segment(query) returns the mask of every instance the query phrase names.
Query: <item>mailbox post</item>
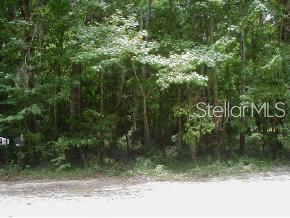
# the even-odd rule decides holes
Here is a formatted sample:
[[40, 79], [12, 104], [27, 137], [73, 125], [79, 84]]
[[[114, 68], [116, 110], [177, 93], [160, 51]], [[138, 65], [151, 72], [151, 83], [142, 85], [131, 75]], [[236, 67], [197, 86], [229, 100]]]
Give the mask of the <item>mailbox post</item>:
[[7, 144], [7, 140], [5, 143], [5, 161], [7, 167], [8, 161], [8, 157]]
[[[7, 166], [8, 163], [8, 145], [10, 144], [10, 140], [8, 138], [0, 137], [0, 147], [1, 145], [5, 146], [5, 162]], [[25, 146], [25, 141], [23, 136], [21, 133], [20, 137], [16, 137], [14, 140], [15, 146], [20, 148], [24, 146]]]
[[8, 153], [7, 144], [8, 146], [10, 142], [9, 139], [1, 137], [0, 138], [0, 145], [4, 145], [5, 147], [5, 160], [6, 166], [8, 163]]

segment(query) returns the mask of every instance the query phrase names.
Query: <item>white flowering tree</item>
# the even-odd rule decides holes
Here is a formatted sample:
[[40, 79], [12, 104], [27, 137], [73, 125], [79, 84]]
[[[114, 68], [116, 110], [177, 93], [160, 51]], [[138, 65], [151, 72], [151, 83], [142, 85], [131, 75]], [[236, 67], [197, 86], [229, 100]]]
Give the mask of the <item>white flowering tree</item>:
[[[220, 61], [225, 60], [225, 56], [212, 50], [200, 48], [187, 49], [178, 54], [172, 52], [167, 56], [162, 56], [158, 53], [159, 45], [157, 42], [150, 40], [147, 31], [140, 29], [137, 19], [134, 16], [124, 17], [120, 12], [107, 19], [106, 23], [93, 25], [76, 30], [69, 45], [74, 47], [79, 46], [79, 52], [73, 55], [72, 61], [89, 65], [94, 72], [99, 74], [102, 80], [107, 67], [118, 66], [122, 69], [122, 66], [130, 66], [132, 75], [135, 81], [142, 99], [143, 116], [144, 144], [148, 146], [150, 139], [150, 130], [148, 116], [148, 99], [151, 93], [155, 90], [164, 90], [169, 88], [173, 85], [187, 85], [203, 86], [207, 84], [207, 76], [197, 73], [197, 68], [201, 65], [206, 65], [210, 67], [215, 67], [216, 63]], [[100, 112], [103, 113], [103, 107]]]

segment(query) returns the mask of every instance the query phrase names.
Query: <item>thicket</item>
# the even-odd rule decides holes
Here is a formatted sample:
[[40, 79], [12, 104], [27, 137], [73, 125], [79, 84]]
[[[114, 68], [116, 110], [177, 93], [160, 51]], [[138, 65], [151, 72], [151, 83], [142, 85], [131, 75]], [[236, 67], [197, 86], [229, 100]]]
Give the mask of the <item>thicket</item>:
[[[178, 159], [190, 158], [196, 161], [203, 159], [229, 159], [245, 155], [264, 158], [288, 157], [290, 144], [289, 96], [290, 62], [290, 39], [289, 0], [254, 1], [218, 0], [195, 1], [191, 0], [114, 0], [1, 0], [0, 10], [0, 137], [10, 138], [12, 143], [8, 147], [9, 164], [20, 166], [54, 166], [60, 169], [114, 161], [127, 162], [141, 156]], [[198, 102], [205, 102], [214, 106], [221, 105], [228, 100], [233, 105], [248, 105], [254, 102], [258, 107], [268, 102], [273, 112], [275, 102], [284, 102], [286, 114], [284, 118], [266, 117], [258, 113], [253, 116], [248, 115], [243, 118], [198, 116], [200, 112], [195, 107]], [[12, 140], [22, 134], [25, 140], [25, 147], [15, 147]], [[5, 164], [5, 150], [3, 145], [0, 149], [0, 166]]]

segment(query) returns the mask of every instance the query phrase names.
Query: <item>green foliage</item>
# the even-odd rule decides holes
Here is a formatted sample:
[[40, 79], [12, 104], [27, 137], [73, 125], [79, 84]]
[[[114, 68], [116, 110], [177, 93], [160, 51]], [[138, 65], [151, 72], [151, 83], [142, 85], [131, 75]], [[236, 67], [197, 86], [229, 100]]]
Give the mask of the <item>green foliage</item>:
[[53, 166], [55, 166], [57, 171], [61, 171], [66, 170], [70, 168], [71, 168], [71, 164], [70, 163], [66, 163], [66, 159], [65, 156], [60, 156], [56, 158], [51, 160], [50, 162], [51, 162]]
[[28, 132], [23, 135], [23, 137], [25, 141], [25, 147], [21, 148], [17, 148], [17, 161], [19, 165], [19, 166], [23, 167], [24, 166], [32, 166], [32, 167], [36, 166], [40, 163], [46, 163], [49, 159], [51, 156], [51, 151], [47, 149], [49, 148], [43, 143], [42, 135], [39, 133], [37, 133]]
[[290, 147], [290, 133], [289, 128], [290, 128], [289, 124], [285, 124], [284, 126], [280, 127], [280, 133], [278, 137], [279, 142], [281, 142], [286, 149], [289, 149]]
[[175, 109], [175, 116], [178, 117], [185, 117], [186, 121], [184, 125], [185, 126], [185, 130], [182, 138], [185, 142], [190, 148], [192, 153], [192, 158], [196, 160], [196, 148], [201, 137], [207, 134], [211, 133], [211, 132], [215, 127], [214, 123], [211, 121], [209, 117], [203, 117], [192, 109], [192, 108], [188, 107], [182, 108], [180, 107]]
[[[257, 156], [269, 153], [274, 158], [286, 154], [289, 147], [289, 117], [281, 118], [266, 118], [260, 114], [255, 113], [253, 117], [247, 113], [246, 119], [223, 117], [219, 119], [208, 117], [200, 117], [197, 111], [192, 108], [199, 102], [205, 102], [216, 106], [228, 101], [233, 105], [249, 105], [254, 102], [258, 107], [267, 102], [271, 103], [270, 111], [274, 110], [274, 103], [289, 101], [290, 70], [289, 29], [286, 13], [288, 6], [274, 0], [264, 1], [244, 1], [224, 0], [192, 1], [182, 0], [178, 1], [160, 0], [153, 1], [150, 8], [145, 0], [131, 1], [129, 5], [124, 1], [81, 0], [77, 1], [61, 0], [52, 0], [39, 3], [35, 1], [18, 1], [2, 0], [0, 11], [0, 135], [13, 139], [23, 133], [27, 142], [24, 148], [11, 147], [10, 154], [11, 162], [24, 166], [51, 165], [61, 171], [78, 166], [97, 162], [116, 166], [122, 162], [129, 162], [133, 159], [137, 159], [137, 164], [147, 166], [147, 160], [138, 159], [146, 155], [153, 156], [150, 161], [165, 157], [173, 161], [184, 153], [189, 153], [195, 159], [203, 155], [209, 160], [237, 156], [238, 139], [242, 139], [244, 133], [246, 141], [245, 152]], [[161, 163], [152, 166], [154, 172], [166, 172]], [[289, 102], [284, 108], [289, 114]], [[4, 163], [0, 152], [0, 166]], [[241, 56], [245, 51], [245, 61]], [[150, 150], [160, 155], [153, 155]]]

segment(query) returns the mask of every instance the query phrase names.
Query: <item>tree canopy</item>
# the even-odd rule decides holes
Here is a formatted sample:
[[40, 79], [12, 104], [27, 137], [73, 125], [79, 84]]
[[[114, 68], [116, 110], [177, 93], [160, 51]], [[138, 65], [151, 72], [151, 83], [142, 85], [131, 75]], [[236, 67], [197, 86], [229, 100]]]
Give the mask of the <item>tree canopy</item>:
[[[23, 134], [25, 146], [21, 147], [9, 146], [10, 160], [21, 166], [34, 166], [50, 164], [65, 167], [97, 161], [103, 163], [105, 159], [120, 160], [130, 160], [137, 156], [156, 151], [165, 155], [168, 148], [175, 150], [180, 157], [188, 157], [196, 160], [209, 156], [220, 159], [229, 158], [239, 155], [250, 155], [275, 158], [288, 155], [290, 146], [289, 94], [290, 64], [290, 22], [289, 18], [290, 4], [287, 0], [252, 1], [242, 0], [208, 0], [204, 1], [182, 0], [35, 0], [2, 0], [0, 10], [0, 136], [13, 139]], [[219, 117], [207, 116], [201, 117], [196, 105], [200, 102], [222, 107], [225, 101], [235, 105], [248, 105], [252, 103], [258, 106], [268, 103], [272, 113], [275, 103], [284, 102], [285, 117], [266, 117], [258, 113], [240, 118], [223, 116]], [[3, 151], [0, 155], [0, 166], [4, 161]]]

